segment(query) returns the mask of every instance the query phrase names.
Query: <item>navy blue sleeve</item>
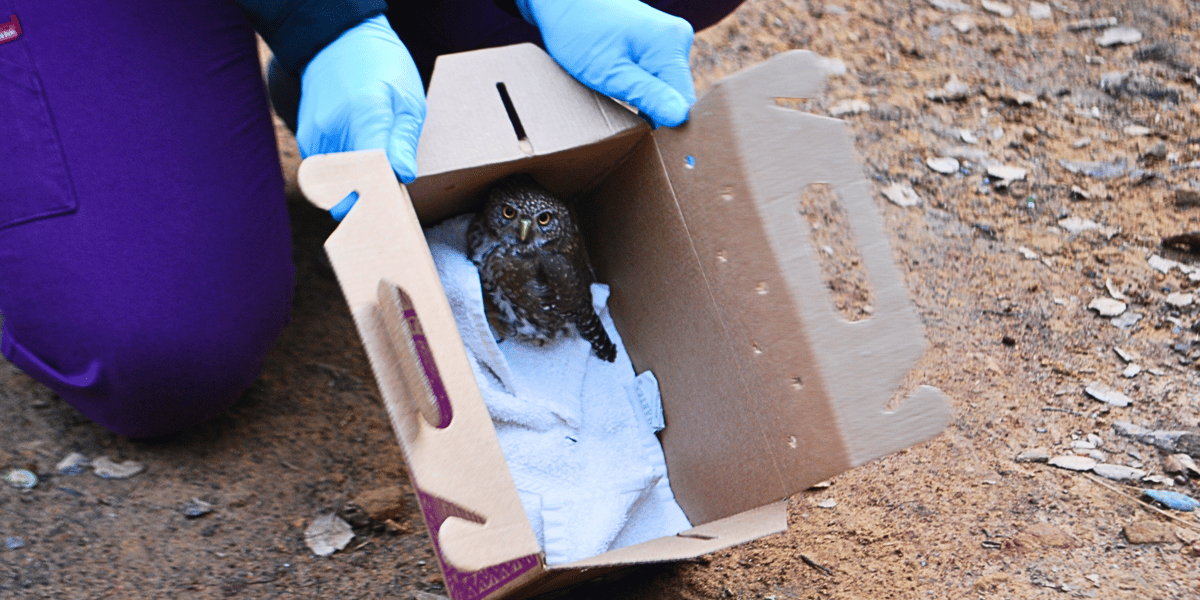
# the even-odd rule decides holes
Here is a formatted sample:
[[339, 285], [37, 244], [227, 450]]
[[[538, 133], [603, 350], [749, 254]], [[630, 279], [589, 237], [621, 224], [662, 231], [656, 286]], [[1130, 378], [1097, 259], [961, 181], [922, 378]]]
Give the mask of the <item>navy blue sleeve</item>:
[[342, 33], [365, 19], [385, 12], [387, 8], [386, 0], [237, 0], [250, 17], [254, 27], [270, 47], [283, 67], [292, 72], [299, 72], [318, 51], [333, 41]]

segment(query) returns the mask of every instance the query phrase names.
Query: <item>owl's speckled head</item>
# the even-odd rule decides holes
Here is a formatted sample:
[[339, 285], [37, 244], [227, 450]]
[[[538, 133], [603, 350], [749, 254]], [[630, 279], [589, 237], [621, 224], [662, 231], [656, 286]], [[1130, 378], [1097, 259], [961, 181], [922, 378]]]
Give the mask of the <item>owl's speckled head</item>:
[[511, 176], [497, 184], [490, 190], [486, 205], [483, 210], [484, 224], [494, 235], [509, 244], [522, 244], [532, 248], [537, 248], [575, 234], [575, 226], [567, 207], [529, 175], [521, 174]]

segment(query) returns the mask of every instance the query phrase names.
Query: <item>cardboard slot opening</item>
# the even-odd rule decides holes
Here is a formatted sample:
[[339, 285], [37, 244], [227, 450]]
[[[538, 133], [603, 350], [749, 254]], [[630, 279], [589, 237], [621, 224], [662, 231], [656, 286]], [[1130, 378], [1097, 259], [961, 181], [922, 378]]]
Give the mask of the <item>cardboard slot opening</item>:
[[[863, 265], [863, 259], [851, 228], [849, 216], [832, 186], [825, 184], [811, 184], [801, 194], [800, 211], [810, 225], [812, 243], [820, 266], [824, 282], [830, 291], [837, 311], [843, 319], [853, 322], [869, 319], [874, 312], [874, 293]], [[759, 293], [767, 293], [765, 288]]]
[[384, 322], [389, 334], [389, 341], [402, 369], [410, 376], [410, 380], [423, 382], [419, 390], [409, 390], [410, 396], [418, 411], [430, 425], [440, 429], [448, 427], [452, 420], [453, 414], [448, 395], [411, 297], [399, 286], [386, 280], [380, 280], [378, 289], [379, 303]]
[[696, 533], [691, 533], [684, 532], [677, 534], [677, 537], [701, 540], [712, 540], [717, 539], [717, 536], [708, 535]]
[[506, 86], [503, 82], [497, 82], [496, 87], [499, 93], [507, 115], [512, 125], [521, 150], [528, 155], [534, 154], [532, 145], [529, 140]]

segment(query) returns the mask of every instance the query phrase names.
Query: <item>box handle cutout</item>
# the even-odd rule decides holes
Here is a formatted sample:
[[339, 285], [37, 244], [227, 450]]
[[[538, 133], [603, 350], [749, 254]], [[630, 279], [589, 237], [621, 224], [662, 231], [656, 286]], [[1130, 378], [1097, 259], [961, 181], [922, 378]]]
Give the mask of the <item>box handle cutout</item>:
[[399, 286], [383, 278], [378, 285], [378, 300], [390, 344], [407, 381], [417, 381], [422, 382], [418, 389], [409, 389], [410, 396], [418, 411], [430, 425], [440, 429], [448, 427], [452, 419], [452, 411], [447, 392], [433, 357], [431, 349], [410, 296]]
[[801, 196], [800, 211], [810, 225], [812, 243], [820, 265], [824, 282], [832, 294], [835, 307], [841, 317], [850, 322], [864, 321], [870, 318], [874, 311], [874, 293], [863, 264], [863, 259], [851, 228], [849, 216], [831, 185], [816, 183], [805, 188]]
[[519, 116], [516, 111], [515, 106], [507, 90], [506, 85], [502, 82], [497, 82], [496, 86], [519, 143], [521, 151], [528, 155], [533, 155], [534, 153], [531, 143], [528, 138]]

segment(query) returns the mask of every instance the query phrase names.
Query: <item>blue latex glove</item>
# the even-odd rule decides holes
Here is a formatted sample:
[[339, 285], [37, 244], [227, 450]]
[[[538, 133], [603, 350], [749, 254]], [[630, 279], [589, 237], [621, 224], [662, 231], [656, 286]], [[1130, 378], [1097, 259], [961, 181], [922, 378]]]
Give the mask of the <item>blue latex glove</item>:
[[[410, 55], [383, 15], [366, 20], [347, 31], [317, 54], [306, 66], [301, 77], [301, 94], [296, 135], [301, 156], [356, 150], [384, 149], [399, 180], [407, 183], [416, 178], [416, 149], [426, 112], [426, 103], [420, 75]], [[347, 213], [357, 195], [352, 193], [342, 204], [350, 203], [344, 209], [331, 211], [338, 220]]]
[[564, 69], [581, 82], [600, 93], [628, 102], [641, 111], [656, 125], [678, 126], [686, 120], [689, 109], [696, 99], [689, 63], [689, 54], [694, 31], [687, 21], [661, 12], [637, 0], [516, 0], [517, 6], [526, 20], [538, 27], [547, 51]]

